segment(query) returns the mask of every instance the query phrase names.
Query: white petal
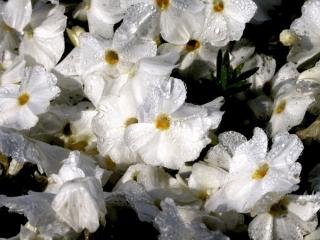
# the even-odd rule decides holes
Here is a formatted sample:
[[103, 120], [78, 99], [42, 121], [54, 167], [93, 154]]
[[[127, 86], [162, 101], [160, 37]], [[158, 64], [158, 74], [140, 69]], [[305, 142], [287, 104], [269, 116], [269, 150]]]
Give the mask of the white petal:
[[4, 6], [2, 15], [3, 19], [6, 23], [8, 25], [20, 32], [22, 32], [24, 28], [29, 22], [31, 19], [32, 9], [31, 0], [9, 0]]
[[[227, 23], [223, 16], [219, 14], [214, 14], [208, 13], [211, 14], [207, 17], [205, 26], [204, 28], [203, 37], [205, 41], [210, 43], [214, 46], [215, 46], [219, 47], [224, 46], [229, 42], [228, 29]], [[210, 7], [210, 11], [212, 11], [211, 9]]]
[[303, 145], [300, 139], [295, 135], [284, 132], [285, 133], [280, 133], [276, 135], [273, 139], [273, 143], [271, 149], [268, 153], [266, 159], [272, 164], [278, 166], [294, 163], [298, 158], [302, 152], [303, 148]]
[[252, 220], [249, 225], [248, 231], [250, 238], [254, 239], [255, 240], [272, 240], [273, 238], [273, 217], [270, 215], [266, 213], [267, 214], [263, 214], [259, 215]]
[[[196, 8], [189, 6], [187, 7], [194, 9], [192, 10], [198, 9], [198, 12], [192, 12], [192, 13], [188, 10], [182, 9], [181, 6], [186, 6], [192, 2], [195, 6], [197, 2], [188, 0], [178, 4], [180, 6], [171, 6], [166, 10], [161, 12], [160, 21], [161, 35], [164, 39], [170, 43], [177, 44], [185, 44], [191, 39], [200, 35], [204, 20], [203, 15], [200, 11], [201, 11], [201, 5], [200, 2]], [[180, 1], [173, 1], [173, 3], [177, 3]]]
[[241, 166], [244, 158], [253, 165], [258, 164], [265, 159], [267, 152], [268, 143], [268, 139], [267, 136], [263, 130], [259, 128], [255, 128], [253, 137], [247, 142], [242, 144], [235, 149], [234, 156], [232, 159], [231, 168], [235, 167], [235, 169], [238, 165]]
[[103, 221], [105, 217], [106, 211], [104, 200], [102, 187], [96, 178], [90, 177], [85, 178], [81, 178], [70, 181], [66, 183], [62, 186], [60, 190], [55, 197], [51, 205], [54, 210], [59, 217], [77, 232], [80, 232], [85, 229], [88, 229], [89, 232], [95, 232], [98, 228], [100, 224], [100, 221]]
[[313, 219], [316, 215], [320, 208], [320, 197], [319, 193], [314, 195], [300, 195], [302, 196], [296, 195], [288, 195], [289, 203], [288, 207], [287, 205], [289, 211], [293, 213], [304, 221], [309, 221]]

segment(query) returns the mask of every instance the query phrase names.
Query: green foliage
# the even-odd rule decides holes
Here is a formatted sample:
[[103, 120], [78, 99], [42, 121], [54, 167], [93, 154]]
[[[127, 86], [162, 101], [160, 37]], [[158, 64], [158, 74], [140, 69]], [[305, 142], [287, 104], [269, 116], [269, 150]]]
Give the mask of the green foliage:
[[230, 54], [227, 49], [223, 55], [221, 48], [218, 54], [217, 59], [216, 76], [213, 75], [213, 80], [216, 86], [216, 90], [222, 95], [226, 96], [235, 94], [244, 91], [250, 87], [251, 83], [248, 83], [247, 79], [251, 76], [256, 73], [259, 68], [257, 67], [244, 72], [242, 71], [244, 64], [241, 64], [234, 69], [232, 67], [230, 63]]

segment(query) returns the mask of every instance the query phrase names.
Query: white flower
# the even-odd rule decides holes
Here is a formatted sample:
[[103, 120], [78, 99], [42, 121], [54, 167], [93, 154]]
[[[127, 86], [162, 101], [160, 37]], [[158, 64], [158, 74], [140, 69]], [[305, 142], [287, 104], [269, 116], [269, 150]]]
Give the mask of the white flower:
[[99, 228], [100, 222], [104, 223], [105, 219], [106, 209], [104, 200], [103, 191], [101, 185], [98, 180], [94, 177], [87, 177], [83, 178], [78, 178], [64, 183], [57, 194], [54, 198], [51, 205], [54, 210], [60, 219], [67, 223], [74, 231], [79, 232], [86, 229], [90, 232], [94, 232]]
[[137, 63], [135, 68], [128, 74], [128, 81], [121, 89], [118, 95], [108, 95], [101, 101], [97, 109], [98, 113], [94, 120], [93, 127], [98, 139], [98, 150], [103, 156], [107, 155], [121, 168], [125, 167], [129, 164], [135, 163], [141, 161], [137, 153], [131, 151], [127, 146], [124, 138], [126, 130], [129, 126], [138, 122], [138, 108], [144, 101], [148, 93], [148, 91], [152, 86], [156, 86], [169, 77], [171, 70], [175, 67], [174, 63], [178, 55], [170, 53], [165, 55], [143, 59]]
[[26, 25], [30, 22], [32, 11], [32, 7], [31, 0], [10, 0], [4, 4], [2, 12], [2, 16], [3, 20], [7, 25], [21, 33], [22, 33]]
[[[208, 134], [209, 129], [213, 128], [217, 128], [222, 116], [222, 112], [218, 111], [214, 107], [212, 112], [205, 107], [185, 103], [186, 94], [186, 90], [182, 80], [171, 78], [167, 81], [164, 81], [161, 87], [150, 89], [150, 95], [145, 99], [144, 103], [139, 109], [137, 118], [139, 122], [128, 127], [125, 138], [130, 149], [138, 152], [144, 162], [157, 166], [163, 166], [174, 169], [178, 169], [186, 162], [195, 160], [199, 155], [201, 151], [210, 141]], [[218, 98], [213, 105], [222, 106], [222, 99]]]
[[295, 65], [291, 63], [288, 63], [281, 68], [273, 80], [272, 85], [272, 90], [274, 97], [274, 101], [273, 112], [270, 120], [271, 130], [273, 135], [281, 131], [287, 131], [301, 123], [307, 110], [310, 105], [314, 100], [313, 94], [310, 92], [301, 92], [297, 90], [297, 86], [296, 82], [299, 75]]
[[[179, 52], [181, 56], [180, 61], [179, 68], [184, 75], [188, 74], [189, 75], [197, 76], [199, 78], [208, 74], [208, 71], [212, 71], [212, 67], [215, 65], [218, 48], [213, 46], [204, 39], [203, 32], [204, 30], [203, 25], [200, 29], [198, 26], [192, 26], [197, 29], [192, 29], [191, 27], [187, 29], [188, 33], [188, 38], [185, 39], [185, 41], [178, 44], [166, 43], [160, 45], [158, 49], [158, 53]], [[197, 65], [193, 67], [194, 64], [198, 64]]]
[[123, 23], [115, 33], [115, 37], [119, 43], [123, 43], [134, 40], [141, 39], [148, 39], [152, 40], [161, 33], [161, 36], [168, 42], [176, 44], [181, 44], [188, 41], [190, 33], [188, 29], [201, 29], [203, 16], [202, 12], [203, 8], [203, 4], [201, 1], [189, 0], [179, 1], [181, 0], [149, 0], [133, 2], [134, 1], [125, 0], [121, 2], [127, 10]]
[[18, 32], [22, 33], [25, 26], [27, 25], [31, 18], [32, 11], [31, 0], [11, 0], [6, 2], [1, 2], [0, 31], [0, 41], [1, 49], [6, 50], [12, 50], [18, 47], [20, 42], [18, 36]]
[[229, 173], [221, 189], [219, 190], [208, 199], [204, 207], [210, 211], [222, 211], [235, 210], [241, 213], [250, 212], [253, 207], [269, 193], [276, 193], [283, 195], [297, 189], [297, 183], [299, 183], [299, 176], [301, 169], [301, 165], [295, 162], [303, 150], [303, 145], [297, 136], [286, 133], [282, 133], [275, 136], [273, 140], [273, 144], [270, 151], [267, 153], [268, 141], [266, 134], [260, 128], [255, 128], [252, 139], [237, 146], [234, 150], [232, 157], [229, 162]]
[[51, 174], [49, 179], [49, 184], [47, 187], [46, 192], [57, 193], [64, 183], [72, 180], [77, 178], [90, 177], [95, 177], [99, 181], [102, 186], [106, 183], [110, 175], [107, 171], [101, 168], [91, 159], [87, 157], [81, 156], [79, 152], [75, 151], [70, 153], [68, 157], [62, 161], [62, 165], [57, 174]]
[[291, 61], [300, 64], [311, 58], [319, 53], [320, 47], [320, 38], [318, 34], [320, 27], [319, 19], [320, 9], [320, 0], [311, 0], [305, 2], [302, 8], [302, 16], [294, 21], [291, 26], [290, 29], [293, 33], [297, 35], [296, 39], [296, 44], [293, 45], [287, 57], [288, 61]]
[[44, 68], [38, 66], [31, 68], [26, 68], [23, 76], [21, 76], [21, 86], [15, 85], [6, 86], [0, 88], [0, 125], [4, 127], [19, 129], [28, 129], [32, 127], [37, 123], [38, 119], [37, 115], [46, 112], [51, 100], [55, 98], [60, 92], [59, 88], [56, 86], [57, 80], [53, 74], [46, 72]]
[[223, 184], [224, 183], [227, 172], [223, 169], [215, 167], [210, 167], [212, 166], [202, 163], [195, 163], [192, 167], [192, 171], [190, 176], [188, 180], [188, 184], [189, 188], [196, 192], [198, 196], [200, 199], [205, 201], [208, 197], [216, 192]]
[[317, 213], [320, 208], [320, 195], [287, 195], [278, 202], [271, 206], [268, 212], [256, 216], [250, 224], [248, 229], [250, 238], [257, 240], [263, 239], [267, 240], [288, 239], [304, 239], [303, 236], [312, 232], [315, 230], [318, 223], [317, 218]]
[[244, 30], [245, 24], [251, 20], [255, 13], [257, 8], [256, 4], [251, 0], [205, 0], [206, 4], [206, 19], [204, 37], [206, 40], [215, 46], [225, 46], [228, 42], [236, 40], [236, 41], [240, 40]]
[[138, 155], [130, 150], [126, 145], [124, 139], [125, 131], [129, 126], [138, 122], [137, 115], [137, 105], [133, 97], [127, 94], [122, 94], [119, 96], [108, 96], [105, 100], [101, 101], [98, 109], [98, 113], [94, 120], [93, 126], [94, 131], [98, 139], [98, 149], [100, 154], [104, 156], [108, 155], [115, 164], [116, 162], [118, 168], [123, 168], [130, 164], [135, 163], [141, 161]]
[[141, 59], [145, 57], [151, 57], [156, 55], [156, 45], [152, 41], [142, 40], [138, 42], [132, 42], [122, 46], [117, 46], [116, 41], [106, 41], [98, 39], [87, 33], [84, 33], [79, 36], [80, 46], [73, 49], [69, 55], [57, 66], [55, 70], [66, 77], [79, 78], [84, 85], [84, 91], [93, 104], [97, 106], [103, 95], [110, 93], [117, 94], [121, 88], [126, 82], [129, 74], [133, 66]]
[[97, 37], [102, 37], [106, 39], [113, 37], [113, 30], [114, 24], [121, 21], [123, 17], [125, 10], [121, 5], [121, 1], [105, 0], [106, 1], [94, 0], [83, 0], [81, 4], [77, 8], [73, 14], [73, 17], [78, 18], [81, 20], [87, 20], [90, 33]]
[[64, 51], [64, 40], [63, 33], [66, 27], [66, 17], [64, 14], [65, 8], [61, 5], [52, 5], [38, 4], [36, 8], [34, 8], [31, 19], [29, 23], [24, 29], [24, 35], [19, 47], [20, 54], [24, 55], [26, 59], [36, 63], [41, 64], [47, 69], [52, 69], [57, 63], [60, 59]]

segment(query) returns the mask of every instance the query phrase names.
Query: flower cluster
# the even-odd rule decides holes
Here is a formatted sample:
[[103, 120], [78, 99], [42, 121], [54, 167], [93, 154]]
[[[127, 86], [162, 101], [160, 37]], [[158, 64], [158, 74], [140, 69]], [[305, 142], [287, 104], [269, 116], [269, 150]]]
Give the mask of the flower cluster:
[[[144, 222], [156, 231], [156, 238], [166, 240], [205, 239], [240, 239], [244, 234], [255, 240], [275, 240], [320, 239], [317, 216], [320, 206], [320, 162], [316, 162], [307, 172], [309, 179], [305, 180], [303, 157], [303, 149], [320, 141], [320, 64], [319, 57], [320, 47], [319, 24], [320, 0], [307, 0], [302, 7], [302, 15], [279, 34], [279, 40], [288, 50], [287, 62], [282, 64], [272, 56], [256, 51], [255, 46], [244, 34], [246, 24], [259, 26], [270, 19], [269, 13], [282, 3], [271, 0], [86, 0], [68, 3], [51, 0], [7, 0], [0, 3], [0, 208], [25, 215], [26, 220], [13, 235], [0, 236], [12, 239], [88, 239], [100, 231], [110, 235], [110, 239], [121, 239], [111, 235], [108, 225], [117, 224], [117, 211], [133, 211], [139, 222]], [[9, 183], [24, 173], [31, 166], [35, 167], [29, 175], [38, 185], [40, 180], [46, 183], [39, 188], [28, 187], [17, 193]], [[248, 113], [250, 120], [228, 119], [233, 111]], [[203, 93], [196, 89], [199, 85], [207, 88]], [[304, 194], [299, 189], [299, 184], [306, 190]]]

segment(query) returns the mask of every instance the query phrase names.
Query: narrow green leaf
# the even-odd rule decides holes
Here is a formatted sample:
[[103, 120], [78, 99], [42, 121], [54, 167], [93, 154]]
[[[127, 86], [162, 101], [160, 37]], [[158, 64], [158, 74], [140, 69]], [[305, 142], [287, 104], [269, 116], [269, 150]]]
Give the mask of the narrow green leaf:
[[235, 82], [236, 82], [248, 79], [248, 78], [254, 74], [258, 71], [259, 67], [255, 67], [257, 68], [254, 68], [245, 72], [242, 73], [238, 76], [237, 77], [235, 80]]
[[216, 74], [218, 85], [221, 85], [221, 77], [222, 61], [222, 50], [220, 49], [217, 56], [217, 66], [216, 68], [217, 74]]

